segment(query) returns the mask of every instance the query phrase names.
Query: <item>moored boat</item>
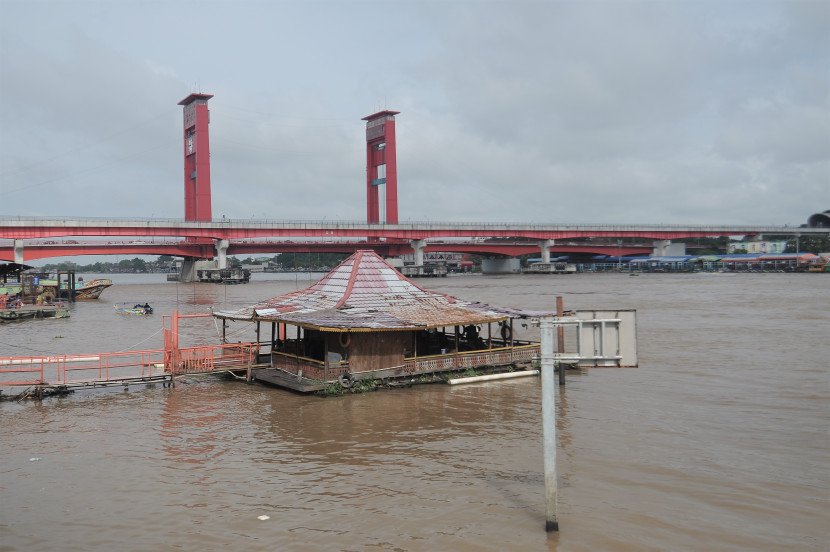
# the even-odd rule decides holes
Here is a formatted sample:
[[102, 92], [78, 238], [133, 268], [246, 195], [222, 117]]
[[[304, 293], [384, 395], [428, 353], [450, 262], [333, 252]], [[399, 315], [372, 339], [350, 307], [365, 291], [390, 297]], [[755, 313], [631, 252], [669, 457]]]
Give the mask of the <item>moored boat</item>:
[[[68, 298], [67, 283], [60, 283], [54, 279], [49, 279], [39, 278], [30, 285], [27, 286], [20, 282], [12, 282], [0, 283], [0, 295], [6, 294], [13, 295], [20, 294], [22, 290], [26, 289], [28, 295], [34, 296], [43, 294], [55, 298], [59, 296], [63, 298]], [[76, 300], [91, 300], [98, 299], [105, 289], [113, 285], [112, 279], [94, 279], [87, 281], [79, 280], [75, 285], [74, 291]]]
[[105, 289], [113, 285], [112, 280], [108, 279], [96, 279], [83, 282], [77, 282], [75, 288], [75, 300], [87, 300], [98, 299]]
[[70, 309], [60, 304], [52, 305], [24, 305], [0, 309], [0, 320], [7, 321], [12, 321], [30, 319], [53, 318], [68, 318], [70, 315]]

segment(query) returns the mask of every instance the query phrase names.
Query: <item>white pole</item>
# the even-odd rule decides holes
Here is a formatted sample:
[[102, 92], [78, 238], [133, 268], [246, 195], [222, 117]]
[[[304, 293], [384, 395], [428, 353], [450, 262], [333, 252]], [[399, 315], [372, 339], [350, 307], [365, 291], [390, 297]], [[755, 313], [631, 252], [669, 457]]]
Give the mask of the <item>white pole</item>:
[[539, 319], [541, 339], [541, 377], [544, 469], [546, 509], [546, 532], [558, 531], [556, 453], [556, 424], [554, 370], [554, 326], [552, 317], [544, 317]]
[[454, 385], [492, 381], [517, 378], [522, 377], [535, 376], [539, 374], [539, 370], [527, 370], [525, 371], [504, 373], [460, 378], [448, 379], [447, 382], [450, 385]]

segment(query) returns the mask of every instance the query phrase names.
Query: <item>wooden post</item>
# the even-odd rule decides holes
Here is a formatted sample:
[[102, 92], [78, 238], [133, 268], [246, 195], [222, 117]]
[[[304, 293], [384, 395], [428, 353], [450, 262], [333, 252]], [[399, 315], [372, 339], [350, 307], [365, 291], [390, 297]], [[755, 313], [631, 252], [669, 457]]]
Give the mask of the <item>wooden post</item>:
[[553, 332], [554, 325], [551, 317], [544, 317], [539, 320], [541, 339], [541, 375], [544, 469], [546, 512], [546, 532], [559, 531], [558, 521], [556, 455], [556, 419], [555, 402]]
[[459, 327], [454, 325], [454, 333], [455, 343], [454, 341], [455, 348], [453, 360], [453, 365], [454, 369], [458, 369], [458, 364], [459, 342]]
[[329, 361], [328, 357], [329, 347], [329, 339], [328, 332], [322, 332], [324, 339], [324, 381], [329, 381]]
[[[564, 327], [560, 324], [557, 328], [557, 351], [560, 355], [564, 353]], [[564, 316], [563, 301], [563, 297], [559, 296], [556, 299], [557, 318], [560, 318]], [[565, 368], [561, 360], [558, 364], [559, 376], [559, 385], [565, 385]]]

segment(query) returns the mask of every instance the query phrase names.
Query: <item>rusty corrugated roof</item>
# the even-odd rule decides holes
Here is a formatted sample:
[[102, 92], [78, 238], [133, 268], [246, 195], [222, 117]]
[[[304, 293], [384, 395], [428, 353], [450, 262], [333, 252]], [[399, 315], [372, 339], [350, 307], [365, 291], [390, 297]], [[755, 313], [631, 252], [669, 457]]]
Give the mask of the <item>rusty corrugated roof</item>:
[[225, 320], [282, 322], [333, 331], [357, 330], [398, 330], [498, 322], [510, 318], [542, 314], [490, 306], [480, 303], [460, 300], [443, 294], [427, 291], [410, 281], [373, 251], [358, 251], [309, 288], [264, 301], [237, 311], [214, 312], [214, 316]]

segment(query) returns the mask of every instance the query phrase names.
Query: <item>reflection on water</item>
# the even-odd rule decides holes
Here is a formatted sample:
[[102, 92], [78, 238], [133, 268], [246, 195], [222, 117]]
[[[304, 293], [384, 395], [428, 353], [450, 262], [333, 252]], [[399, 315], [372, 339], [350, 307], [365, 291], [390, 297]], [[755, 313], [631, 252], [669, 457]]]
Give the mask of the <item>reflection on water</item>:
[[[821, 550], [830, 538], [827, 528], [830, 401], [826, 335], [830, 313], [815, 306], [828, 295], [824, 276], [772, 274], [723, 278], [711, 275], [645, 275], [637, 279], [613, 275], [502, 277], [468, 276], [419, 281], [425, 287], [469, 299], [522, 308], [552, 309], [557, 295], [564, 295], [566, 308], [634, 308], [638, 309], [640, 369], [569, 371], [567, 386], [556, 390], [561, 533], [545, 534], [539, 380], [525, 379], [466, 386], [429, 385], [325, 400], [214, 377], [190, 378], [174, 386], [86, 392], [36, 403], [0, 402], [0, 550], [211, 550], [232, 548], [242, 550]], [[71, 319], [0, 326], [0, 355], [79, 352], [161, 347], [161, 317], [177, 309], [185, 315], [241, 306], [307, 286], [307, 280], [255, 280], [251, 284], [234, 286], [141, 281], [140, 275], [110, 288], [99, 302], [74, 304]], [[219, 333], [211, 319], [191, 319], [182, 324], [188, 340], [214, 341]], [[151, 317], [117, 317], [112, 302], [148, 300], [158, 313]], [[254, 330], [241, 324], [229, 329], [243, 335]]]

